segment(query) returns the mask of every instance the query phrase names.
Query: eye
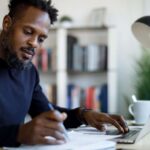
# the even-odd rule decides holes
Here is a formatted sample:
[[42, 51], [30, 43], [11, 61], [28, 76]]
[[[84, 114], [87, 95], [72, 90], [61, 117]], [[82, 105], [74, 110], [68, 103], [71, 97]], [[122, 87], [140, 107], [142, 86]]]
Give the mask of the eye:
[[39, 37], [38, 39], [39, 43], [43, 43], [45, 39], [44, 37]]

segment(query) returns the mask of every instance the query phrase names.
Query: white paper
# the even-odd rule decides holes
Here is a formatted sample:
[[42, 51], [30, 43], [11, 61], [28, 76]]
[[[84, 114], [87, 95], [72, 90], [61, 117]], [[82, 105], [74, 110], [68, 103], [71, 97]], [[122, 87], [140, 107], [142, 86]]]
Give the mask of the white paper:
[[116, 144], [115, 142], [111, 141], [106, 141], [106, 139], [110, 139], [113, 137], [104, 135], [96, 134], [84, 134], [83, 132], [69, 131], [68, 133], [69, 137], [69, 141], [65, 144], [59, 145], [51, 145], [47, 146], [43, 145], [30, 146], [22, 145], [21, 147], [17, 148], [6, 148], [4, 149], [11, 150], [81, 150], [79, 149], [86, 150], [115, 150]]

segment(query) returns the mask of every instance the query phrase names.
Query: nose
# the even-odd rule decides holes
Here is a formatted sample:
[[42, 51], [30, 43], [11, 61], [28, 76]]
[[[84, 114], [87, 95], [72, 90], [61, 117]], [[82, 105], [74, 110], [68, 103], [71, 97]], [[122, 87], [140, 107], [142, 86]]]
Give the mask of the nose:
[[28, 43], [31, 47], [36, 48], [38, 48], [38, 44], [37, 39], [36, 37], [31, 37], [28, 41]]

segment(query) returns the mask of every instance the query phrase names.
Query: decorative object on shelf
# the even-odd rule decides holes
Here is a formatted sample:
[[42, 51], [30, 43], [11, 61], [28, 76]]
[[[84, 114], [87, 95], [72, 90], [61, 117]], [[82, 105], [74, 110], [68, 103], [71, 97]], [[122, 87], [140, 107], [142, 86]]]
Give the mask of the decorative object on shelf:
[[142, 17], [138, 19], [133, 23], [132, 27], [132, 31], [137, 40], [141, 43], [143, 47], [148, 48], [150, 48], [150, 35], [149, 37], [150, 33], [150, 16], [145, 16], [143, 17]]
[[64, 27], [71, 27], [72, 25], [73, 19], [69, 16], [67, 15], [63, 15], [65, 16], [62, 16], [59, 20], [60, 25]]
[[106, 8], [104, 7], [100, 7], [102, 8], [97, 8], [93, 9], [90, 15], [90, 22], [91, 26], [105, 26], [106, 11]]

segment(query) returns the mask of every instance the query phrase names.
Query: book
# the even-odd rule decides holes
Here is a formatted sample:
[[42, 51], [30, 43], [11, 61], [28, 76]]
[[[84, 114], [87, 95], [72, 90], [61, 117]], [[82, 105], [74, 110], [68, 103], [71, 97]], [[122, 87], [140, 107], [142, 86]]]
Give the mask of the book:
[[47, 72], [48, 70], [48, 53], [46, 49], [44, 48], [42, 48], [41, 51], [41, 67], [43, 72]]
[[54, 73], [57, 69], [57, 62], [56, 58], [57, 60], [56, 56], [57, 58], [56, 53], [56, 49], [53, 48], [51, 51], [51, 55], [50, 59], [51, 65], [51, 69]]
[[67, 69], [69, 70], [73, 70], [73, 49], [75, 44], [77, 44], [78, 40], [75, 36], [69, 35], [67, 37]]
[[72, 90], [74, 87], [74, 85], [73, 84], [69, 84], [67, 88], [67, 108], [71, 108], [72, 106]]
[[93, 104], [94, 92], [94, 87], [88, 87], [86, 90], [86, 94], [85, 107], [88, 109], [92, 109], [93, 108]]
[[71, 96], [72, 95], [71, 101], [72, 99], [71, 108], [75, 108], [80, 107], [80, 87], [78, 86], [74, 86], [74, 87], [72, 90]]
[[41, 85], [43, 92], [47, 98], [49, 102], [54, 103], [52, 104], [57, 104], [57, 89], [56, 84], [43, 83], [42, 81]]
[[82, 48], [79, 44], [75, 44], [73, 47], [73, 58], [72, 62], [73, 60], [73, 65], [72, 69], [75, 71], [83, 71], [83, 52]]
[[107, 84], [103, 84], [101, 87], [101, 91], [99, 95], [100, 105], [100, 110], [105, 113], [108, 113], [108, 89]]

